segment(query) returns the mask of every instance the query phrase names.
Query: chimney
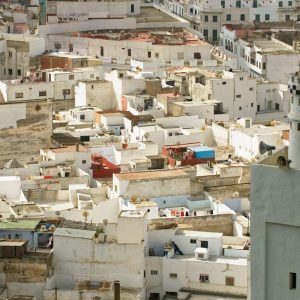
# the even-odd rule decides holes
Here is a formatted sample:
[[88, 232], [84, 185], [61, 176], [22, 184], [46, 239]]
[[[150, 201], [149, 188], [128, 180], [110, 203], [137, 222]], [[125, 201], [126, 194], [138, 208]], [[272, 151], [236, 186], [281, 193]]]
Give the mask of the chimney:
[[120, 281], [116, 280], [114, 282], [114, 300], [120, 300]]

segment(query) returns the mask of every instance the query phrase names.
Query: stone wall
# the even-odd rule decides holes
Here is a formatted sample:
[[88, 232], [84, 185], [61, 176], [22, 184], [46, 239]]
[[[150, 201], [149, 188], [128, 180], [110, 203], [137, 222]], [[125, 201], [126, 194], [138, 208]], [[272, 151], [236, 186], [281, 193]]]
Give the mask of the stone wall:
[[[21, 163], [27, 161], [32, 157], [38, 154], [40, 149], [49, 147], [51, 145], [52, 125], [52, 103], [47, 101], [27, 101], [25, 102], [0, 104], [0, 118], [2, 118], [0, 132], [0, 165], [10, 159], [15, 158]], [[8, 111], [15, 112], [22, 116], [20, 119], [16, 119], [12, 125], [10, 117], [7, 117]]]

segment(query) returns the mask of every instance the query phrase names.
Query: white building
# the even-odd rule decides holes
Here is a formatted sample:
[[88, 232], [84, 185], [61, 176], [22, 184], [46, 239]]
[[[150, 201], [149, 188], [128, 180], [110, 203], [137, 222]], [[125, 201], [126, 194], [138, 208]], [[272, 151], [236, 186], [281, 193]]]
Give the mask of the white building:
[[260, 162], [252, 167], [251, 192], [251, 299], [257, 299], [275, 300], [284, 299], [298, 299], [300, 294], [299, 289], [299, 278], [300, 266], [297, 253], [298, 239], [300, 232], [300, 226], [298, 217], [300, 210], [297, 200], [299, 192], [299, 139], [299, 83], [298, 74], [293, 74], [290, 79], [289, 84], [289, 88], [293, 97], [291, 103], [291, 111], [289, 115], [292, 125], [290, 132], [290, 139], [288, 155], [283, 151], [279, 151], [272, 156]]

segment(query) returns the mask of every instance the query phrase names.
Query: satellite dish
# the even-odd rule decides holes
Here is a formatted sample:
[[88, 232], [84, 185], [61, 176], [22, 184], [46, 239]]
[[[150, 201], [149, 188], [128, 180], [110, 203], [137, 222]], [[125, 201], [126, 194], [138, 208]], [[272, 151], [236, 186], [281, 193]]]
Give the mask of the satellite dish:
[[268, 155], [271, 155], [272, 154], [272, 150], [276, 150], [274, 149], [277, 147], [269, 145], [265, 143], [262, 140], [259, 145], [259, 151], [262, 156], [264, 153], [268, 152]]

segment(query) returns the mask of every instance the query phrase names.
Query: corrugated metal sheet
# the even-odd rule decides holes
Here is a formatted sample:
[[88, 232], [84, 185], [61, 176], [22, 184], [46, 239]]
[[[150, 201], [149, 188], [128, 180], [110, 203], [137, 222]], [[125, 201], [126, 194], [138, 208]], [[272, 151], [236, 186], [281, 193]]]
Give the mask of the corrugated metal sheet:
[[57, 228], [55, 232], [54, 231], [54, 236], [61, 236], [77, 238], [92, 239], [94, 236], [96, 232], [97, 231], [85, 230], [78, 229], [64, 228]]

